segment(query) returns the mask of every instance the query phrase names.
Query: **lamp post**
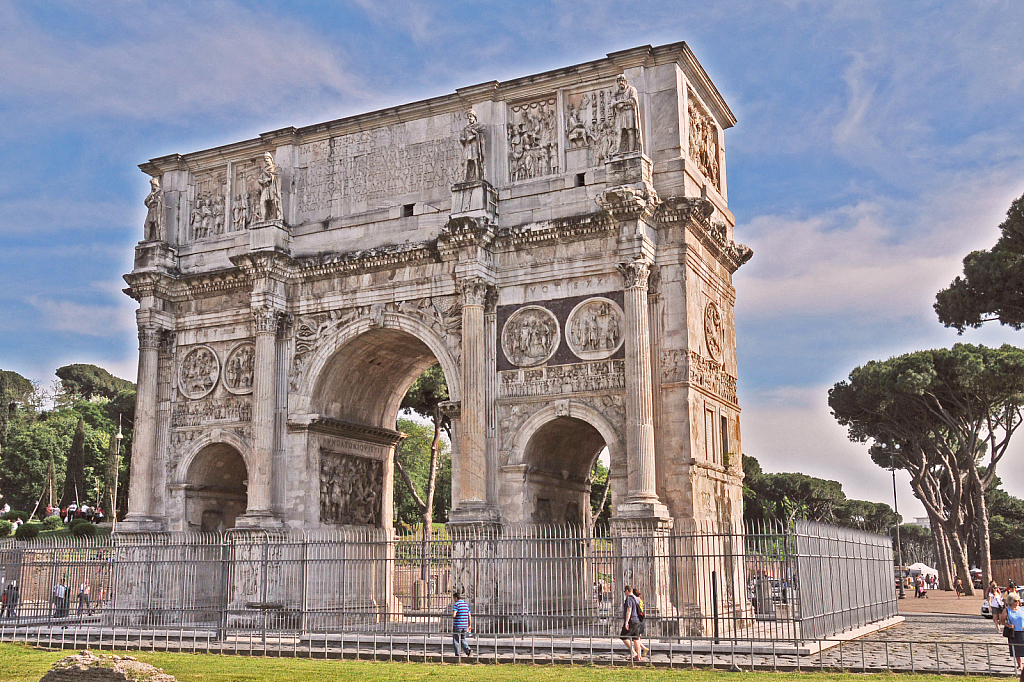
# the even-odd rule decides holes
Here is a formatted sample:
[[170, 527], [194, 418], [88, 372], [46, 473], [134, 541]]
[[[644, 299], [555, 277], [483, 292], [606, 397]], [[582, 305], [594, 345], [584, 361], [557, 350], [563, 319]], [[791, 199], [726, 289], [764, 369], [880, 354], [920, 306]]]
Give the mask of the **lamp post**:
[[117, 516], [117, 494], [120, 464], [121, 454], [120, 456], [121, 443], [124, 437], [122, 431], [121, 420], [121, 416], [119, 413], [119, 425], [118, 432], [115, 437], [115, 477], [110, 511], [112, 518], [112, 531], [116, 530]]
[[891, 460], [890, 468], [892, 476], [894, 496], [894, 511], [897, 517], [896, 522], [897, 561], [899, 568], [899, 599], [905, 599], [903, 568], [900, 535], [900, 520], [898, 510], [897, 493], [894, 464]]

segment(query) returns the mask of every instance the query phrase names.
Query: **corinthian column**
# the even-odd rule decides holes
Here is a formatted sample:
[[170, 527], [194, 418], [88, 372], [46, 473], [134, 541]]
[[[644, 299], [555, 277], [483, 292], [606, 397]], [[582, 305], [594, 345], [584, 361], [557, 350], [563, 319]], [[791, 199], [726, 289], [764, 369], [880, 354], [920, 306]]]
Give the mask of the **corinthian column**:
[[277, 390], [276, 355], [276, 337], [281, 315], [279, 311], [269, 306], [253, 308], [253, 318], [255, 337], [255, 361], [253, 391], [252, 427], [253, 439], [253, 462], [248, 474], [248, 495], [247, 516], [267, 516], [271, 514], [271, 476], [275, 435], [275, 411]]
[[480, 277], [465, 279], [461, 284], [462, 306], [462, 381], [460, 461], [457, 470], [452, 472], [457, 475], [458, 502], [459, 514], [453, 513], [453, 521], [457, 516], [474, 515], [486, 507], [487, 495], [487, 452], [486, 435], [487, 413], [487, 374], [484, 306], [489, 292], [493, 287]]
[[641, 257], [618, 266], [624, 278], [625, 346], [626, 353], [625, 372], [628, 492], [625, 507], [632, 507], [634, 512], [659, 515], [664, 508], [658, 501], [656, 487], [655, 454], [649, 320], [648, 316], [647, 285], [651, 262], [647, 258]]
[[137, 392], [129, 489], [129, 509], [125, 521], [127, 528], [142, 530], [152, 525], [153, 461], [156, 455], [157, 439], [157, 385], [159, 346], [161, 331], [156, 325], [139, 325], [139, 359], [137, 381]]

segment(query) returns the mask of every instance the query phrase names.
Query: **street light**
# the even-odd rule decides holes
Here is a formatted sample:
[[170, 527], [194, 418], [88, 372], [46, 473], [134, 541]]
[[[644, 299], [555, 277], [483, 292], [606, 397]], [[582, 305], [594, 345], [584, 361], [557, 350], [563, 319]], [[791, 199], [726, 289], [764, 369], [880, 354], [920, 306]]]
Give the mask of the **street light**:
[[118, 432], [115, 437], [115, 478], [110, 512], [112, 516], [112, 530], [116, 530], [117, 516], [117, 512], [116, 505], [120, 464], [120, 451], [121, 443], [124, 437], [122, 431], [121, 420], [121, 416], [119, 413], [119, 425]]
[[894, 463], [892, 459], [890, 461], [890, 468], [893, 482], [894, 500], [894, 511], [896, 515], [896, 530], [897, 552], [897, 558], [899, 569], [899, 599], [905, 599], [903, 568], [900, 534], [900, 520], [898, 510], [897, 494]]

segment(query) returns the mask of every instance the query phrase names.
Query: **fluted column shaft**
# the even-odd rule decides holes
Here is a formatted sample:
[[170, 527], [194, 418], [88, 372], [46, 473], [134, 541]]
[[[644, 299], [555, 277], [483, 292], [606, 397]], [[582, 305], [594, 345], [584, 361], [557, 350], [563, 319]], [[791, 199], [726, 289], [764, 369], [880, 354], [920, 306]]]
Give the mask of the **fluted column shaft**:
[[486, 449], [487, 393], [485, 324], [484, 311], [489, 285], [481, 279], [473, 278], [462, 282], [462, 353], [461, 464], [459, 472], [460, 503], [471, 501], [486, 501]]
[[137, 380], [137, 392], [129, 489], [129, 504], [128, 521], [140, 520], [152, 515], [151, 502], [153, 482], [153, 461], [155, 457], [157, 444], [157, 389], [160, 331], [156, 326], [139, 326], [139, 360]]
[[253, 462], [248, 473], [248, 513], [266, 513], [270, 511], [272, 495], [271, 486], [271, 473], [273, 465], [275, 406], [277, 392], [276, 353], [276, 338], [280, 315], [278, 311], [269, 307], [253, 308], [255, 340], [255, 364], [253, 386], [252, 436], [253, 440]]
[[657, 502], [656, 486], [655, 453], [649, 319], [647, 295], [647, 283], [651, 263], [642, 257], [619, 266], [625, 280], [624, 303], [626, 334], [625, 388], [626, 396], [628, 491], [627, 502]]

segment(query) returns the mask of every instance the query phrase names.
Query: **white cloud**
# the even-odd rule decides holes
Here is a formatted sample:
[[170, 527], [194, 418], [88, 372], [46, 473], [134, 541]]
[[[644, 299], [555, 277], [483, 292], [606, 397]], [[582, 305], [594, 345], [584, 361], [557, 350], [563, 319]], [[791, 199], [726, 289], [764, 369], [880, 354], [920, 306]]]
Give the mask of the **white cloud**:
[[232, 2], [181, 2], [172, 4], [95, 6], [83, 11], [85, 20], [102, 26], [103, 39], [86, 37], [88, 32], [68, 34], [33, 20], [29, 13], [12, 4], [0, 5], [0, 62], [10, 66], [0, 70], [0, 99], [15, 103], [23, 121], [37, 123], [92, 115], [150, 121], [183, 121], [192, 115], [232, 115], [279, 110], [296, 111], [304, 100], [322, 90], [336, 96], [359, 93], [358, 80], [347, 70], [342, 51], [294, 20], [262, 13]]
[[123, 305], [96, 305], [84, 304], [73, 300], [44, 298], [39, 296], [31, 296], [26, 299], [40, 313], [44, 327], [48, 330], [58, 332], [66, 332], [89, 336], [109, 338], [122, 336], [126, 333], [134, 333], [137, 327], [131, 306]]

